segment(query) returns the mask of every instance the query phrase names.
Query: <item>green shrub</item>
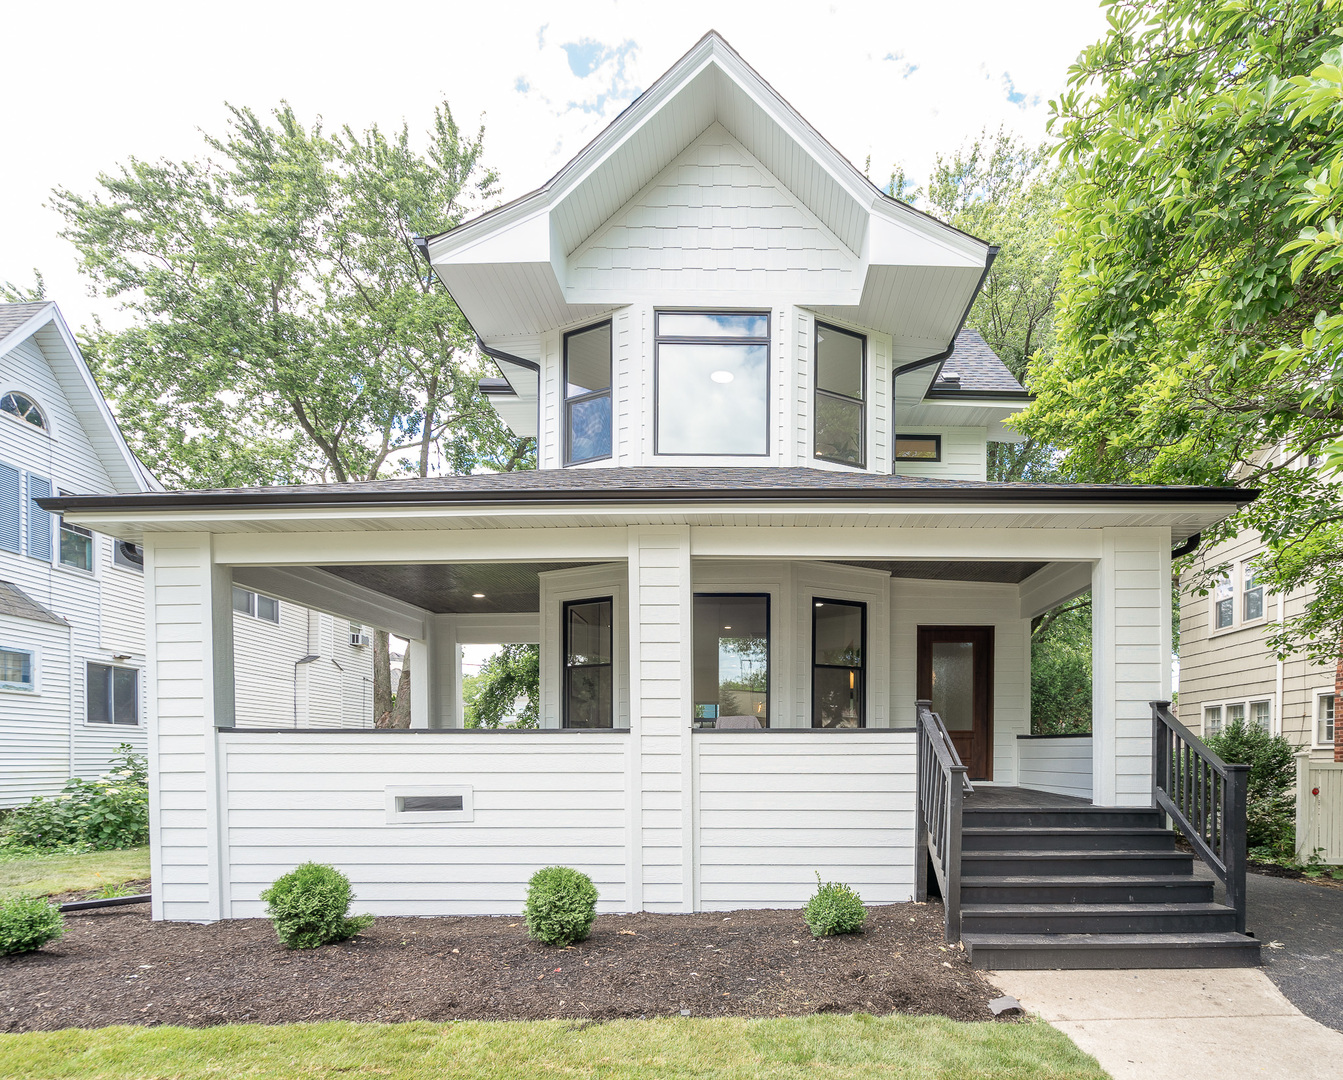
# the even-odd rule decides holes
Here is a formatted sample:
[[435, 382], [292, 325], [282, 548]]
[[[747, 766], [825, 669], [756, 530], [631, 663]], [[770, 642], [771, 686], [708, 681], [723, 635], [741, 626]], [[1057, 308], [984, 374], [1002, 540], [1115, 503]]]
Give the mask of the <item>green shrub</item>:
[[96, 782], [73, 777], [55, 797], [38, 797], [6, 814], [0, 839], [5, 846], [41, 851], [61, 849], [86, 850], [111, 850], [139, 846], [148, 842], [148, 799], [147, 768], [144, 757], [135, 753], [129, 744], [121, 744], [110, 771]]
[[36, 950], [45, 944], [60, 937], [65, 931], [62, 915], [58, 907], [41, 898], [19, 898], [0, 902], [0, 955], [9, 955]]
[[587, 938], [596, 916], [597, 890], [589, 877], [574, 869], [552, 865], [537, 871], [530, 879], [524, 914], [525, 923], [530, 936], [543, 944], [565, 946]]
[[846, 884], [832, 882], [823, 884], [817, 872], [818, 889], [805, 906], [802, 917], [815, 938], [838, 934], [859, 932], [863, 930], [866, 918], [866, 910], [858, 893]]
[[348, 878], [331, 866], [308, 862], [276, 880], [260, 897], [267, 905], [267, 914], [281, 943], [292, 949], [314, 948], [352, 938], [374, 921], [372, 915], [349, 917], [348, 911], [353, 895]]
[[1257, 724], [1236, 719], [1220, 732], [1205, 739], [1206, 744], [1226, 762], [1250, 765], [1247, 783], [1247, 847], [1261, 850], [1260, 856], [1266, 861], [1279, 861], [1294, 854], [1295, 780], [1295, 755], [1297, 748], [1282, 735], [1271, 735]]

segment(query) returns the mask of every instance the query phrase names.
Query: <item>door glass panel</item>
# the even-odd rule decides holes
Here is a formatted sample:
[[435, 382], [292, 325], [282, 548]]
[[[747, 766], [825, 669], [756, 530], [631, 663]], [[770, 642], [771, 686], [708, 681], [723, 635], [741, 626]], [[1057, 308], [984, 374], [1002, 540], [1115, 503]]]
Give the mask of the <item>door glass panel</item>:
[[932, 710], [941, 716], [948, 731], [968, 731], [974, 728], [974, 644], [970, 642], [933, 642], [931, 648], [932, 685], [931, 690]]

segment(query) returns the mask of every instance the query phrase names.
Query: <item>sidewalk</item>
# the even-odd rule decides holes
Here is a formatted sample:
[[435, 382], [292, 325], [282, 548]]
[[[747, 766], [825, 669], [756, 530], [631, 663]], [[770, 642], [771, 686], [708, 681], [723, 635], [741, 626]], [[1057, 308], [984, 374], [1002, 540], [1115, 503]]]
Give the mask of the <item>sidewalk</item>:
[[1188, 1080], [1192, 1078], [1280, 1078], [1290, 1080], [1337, 1080], [1343, 1055], [1343, 1035], [1303, 1015], [1260, 969], [1202, 969], [1194, 970], [1036, 971], [985, 972], [991, 981], [1019, 1000], [1027, 1012], [1040, 1016], [1073, 1039], [1082, 1050], [1093, 1055], [1116, 1080]]

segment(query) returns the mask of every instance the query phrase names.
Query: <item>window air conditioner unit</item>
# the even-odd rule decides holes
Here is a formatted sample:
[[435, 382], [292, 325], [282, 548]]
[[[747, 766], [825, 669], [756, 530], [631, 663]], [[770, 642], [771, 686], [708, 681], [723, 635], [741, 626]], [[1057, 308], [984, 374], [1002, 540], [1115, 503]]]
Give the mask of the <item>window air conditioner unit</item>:
[[367, 646], [371, 644], [371, 637], [367, 632], [361, 631], [352, 631], [350, 634], [350, 643], [351, 647]]

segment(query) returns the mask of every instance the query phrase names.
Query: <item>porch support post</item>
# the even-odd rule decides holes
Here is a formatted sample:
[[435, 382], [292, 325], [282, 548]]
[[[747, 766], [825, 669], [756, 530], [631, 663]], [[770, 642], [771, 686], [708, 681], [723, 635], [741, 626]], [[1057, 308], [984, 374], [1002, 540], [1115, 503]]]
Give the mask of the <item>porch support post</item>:
[[1169, 528], [1114, 528], [1102, 530], [1102, 556], [1094, 565], [1092, 580], [1093, 628], [1093, 802], [1105, 806], [1146, 806], [1151, 804], [1152, 767], [1150, 701], [1170, 699], [1172, 626], [1171, 621], [1170, 536]]
[[629, 827], [630, 858], [628, 870], [631, 908], [652, 911], [694, 911], [695, 905], [694, 799], [691, 730], [692, 689], [690, 528], [633, 527], [629, 529], [628, 571], [631, 741]]
[[408, 639], [408, 655], [410, 660], [411, 728], [416, 729], [451, 726], [443, 717], [438, 692], [438, 680], [434, 678], [432, 669], [437, 659], [437, 651], [434, 646], [435, 628], [433, 619], [427, 619], [424, 639]]

